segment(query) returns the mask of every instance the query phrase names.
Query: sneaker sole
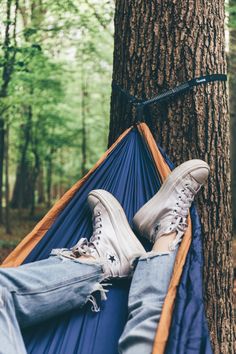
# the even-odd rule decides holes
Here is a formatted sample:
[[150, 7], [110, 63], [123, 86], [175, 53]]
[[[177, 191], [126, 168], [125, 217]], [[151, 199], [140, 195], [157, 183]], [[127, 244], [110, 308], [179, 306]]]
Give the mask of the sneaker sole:
[[191, 172], [199, 168], [206, 168], [209, 172], [209, 167], [207, 163], [201, 160], [196, 159], [189, 161], [182, 164], [174, 169], [164, 182], [159, 191], [136, 213], [133, 219], [134, 229], [147, 239], [151, 240], [151, 236], [149, 231], [147, 229], [147, 225], [150, 220], [151, 219], [155, 220], [156, 217], [163, 208], [161, 203], [163, 199], [170, 194], [174, 190], [176, 185]]
[[[129, 255], [127, 259], [129, 261], [135, 256], [140, 256], [145, 254], [146, 252], [142, 245], [133, 232], [128, 222], [125, 214], [122, 207], [118, 201], [110, 193], [103, 190], [99, 191], [100, 190], [96, 190], [89, 193], [89, 195], [93, 196], [99, 199], [99, 200], [106, 209], [110, 217], [116, 235], [119, 235], [116, 240], [116, 244], [117, 243], [122, 247], [127, 250]], [[128, 242], [127, 237], [131, 237], [133, 247], [130, 247]]]

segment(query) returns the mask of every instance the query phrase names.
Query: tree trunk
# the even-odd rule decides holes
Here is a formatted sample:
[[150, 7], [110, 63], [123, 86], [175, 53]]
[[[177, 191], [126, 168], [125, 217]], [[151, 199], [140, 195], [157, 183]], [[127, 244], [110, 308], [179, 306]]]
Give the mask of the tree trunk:
[[9, 197], [9, 123], [6, 124], [5, 147], [5, 229], [7, 234], [11, 234], [10, 219]]
[[40, 170], [40, 165], [41, 163], [39, 154], [37, 150], [37, 143], [33, 149], [32, 148], [34, 155], [34, 165], [32, 169], [31, 184], [31, 200], [30, 211], [30, 215], [29, 213], [30, 218], [33, 218], [35, 214], [35, 195], [36, 185]]
[[[158, 107], [153, 105], [152, 115], [147, 122], [159, 144], [163, 146], [173, 161], [178, 164], [192, 158], [201, 158], [210, 164], [211, 175], [207, 184], [198, 199], [199, 210], [203, 228], [204, 250], [205, 264], [204, 269], [205, 299], [209, 329], [215, 354], [222, 353], [234, 353], [233, 344], [233, 296], [232, 239], [229, 146], [229, 122], [226, 84], [221, 81], [199, 86], [182, 97]], [[198, 76], [214, 73], [226, 73], [224, 25], [224, 1], [213, 2], [192, 0], [188, 1], [169, 1], [159, 0], [150, 2], [135, 0], [127, 1], [117, 0], [115, 14], [115, 35], [113, 79], [133, 95], [139, 98], [150, 98], [165, 90]], [[113, 90], [112, 94], [109, 145], [118, 137], [123, 130], [133, 123], [135, 111], [128, 113], [127, 102]]]
[[32, 128], [32, 106], [26, 107], [25, 113], [27, 118], [26, 124], [22, 125], [22, 140], [23, 142], [20, 151], [20, 159], [18, 167], [17, 166], [16, 181], [14, 187], [12, 199], [11, 204], [12, 208], [28, 208], [31, 204], [31, 193], [30, 193], [32, 185], [31, 184], [31, 175], [32, 171], [28, 161], [28, 148], [31, 140]]
[[[87, 88], [86, 77], [85, 79], [83, 64], [81, 67], [81, 107], [82, 127], [82, 147], [81, 151], [82, 153], [81, 172], [83, 177], [85, 175], [87, 171], [86, 167], [87, 157], [87, 138], [86, 134], [87, 134], [86, 130], [86, 125], [87, 107], [88, 93]], [[83, 51], [82, 54], [83, 56]]]
[[3, 223], [3, 170], [4, 156], [5, 138], [5, 124], [4, 119], [0, 118], [0, 223]]
[[[2, 47], [3, 51], [3, 62], [4, 64], [2, 70], [2, 81], [0, 89], [0, 223], [4, 222], [3, 221], [3, 204], [2, 206], [3, 198], [3, 175], [4, 171], [3, 168], [4, 158], [5, 142], [4, 138], [5, 130], [5, 123], [3, 115], [7, 108], [3, 99], [6, 98], [8, 93], [8, 88], [13, 72], [15, 60], [17, 43], [16, 42], [16, 30], [19, 1], [15, 0], [15, 6], [14, 10], [13, 19], [11, 14], [12, 4], [12, 0], [7, 0], [6, 7], [5, 31], [4, 36], [4, 42]], [[13, 42], [13, 46], [11, 52], [10, 50], [11, 42]], [[12, 26], [12, 31], [10, 30]]]
[[[231, 142], [236, 141], [236, 75], [235, 77], [236, 69], [236, 29], [231, 27], [230, 32], [230, 41], [229, 64], [229, 81], [230, 103], [230, 110], [231, 132]], [[231, 151], [232, 179], [232, 186], [233, 218], [233, 226], [234, 234], [236, 231], [236, 149], [232, 147]], [[230, 19], [235, 22], [236, 20], [236, 9], [235, 13], [231, 14]], [[236, 0], [229, 1], [231, 6], [236, 6]]]
[[52, 183], [53, 165], [53, 152], [51, 149], [51, 153], [48, 156], [46, 160], [46, 186], [47, 204], [47, 208], [50, 208], [52, 203]]
[[37, 184], [37, 188], [38, 196], [37, 203], [40, 204], [44, 204], [45, 202], [45, 195], [44, 178], [44, 165], [42, 164], [40, 168], [38, 181]]

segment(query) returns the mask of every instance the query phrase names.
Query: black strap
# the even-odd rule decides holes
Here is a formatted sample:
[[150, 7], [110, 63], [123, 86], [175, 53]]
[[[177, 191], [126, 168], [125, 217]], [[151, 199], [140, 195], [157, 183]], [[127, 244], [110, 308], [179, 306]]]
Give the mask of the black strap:
[[137, 107], [136, 121], [140, 121], [144, 113], [144, 107], [150, 104], [155, 103], [159, 103], [164, 101], [168, 99], [171, 99], [190, 90], [194, 87], [203, 84], [216, 81], [227, 81], [227, 75], [223, 74], [213, 74], [204, 76], [192, 79], [184, 83], [179, 85], [172, 89], [166, 91], [150, 99], [146, 100], [142, 100], [135, 97], [130, 94], [118, 84], [113, 81], [112, 84], [113, 88], [118, 91], [122, 94], [128, 99], [128, 103], [133, 105]]

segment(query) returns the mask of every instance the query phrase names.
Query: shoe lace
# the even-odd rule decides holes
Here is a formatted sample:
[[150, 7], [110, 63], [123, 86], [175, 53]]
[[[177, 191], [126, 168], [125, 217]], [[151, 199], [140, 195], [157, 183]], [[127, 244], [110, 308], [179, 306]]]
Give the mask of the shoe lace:
[[93, 233], [89, 241], [87, 238], [81, 238], [74, 247], [71, 248], [71, 250], [76, 257], [83, 256], [93, 256], [95, 251], [99, 254], [99, 251], [97, 247], [99, 244], [102, 225], [101, 211], [97, 211], [93, 216]]
[[175, 207], [172, 212], [174, 216], [174, 218], [171, 222], [171, 226], [169, 227], [169, 231], [175, 230], [177, 233], [176, 237], [172, 243], [170, 247], [170, 251], [171, 250], [175, 249], [176, 245], [180, 242], [188, 225], [187, 220], [189, 209], [191, 205], [195, 195], [198, 191], [200, 189], [201, 185], [197, 184], [197, 185], [196, 189], [191, 186], [193, 185], [188, 182], [187, 181], [183, 187], [182, 187], [180, 191], [180, 195], [178, 196], [178, 200], [175, 205]]

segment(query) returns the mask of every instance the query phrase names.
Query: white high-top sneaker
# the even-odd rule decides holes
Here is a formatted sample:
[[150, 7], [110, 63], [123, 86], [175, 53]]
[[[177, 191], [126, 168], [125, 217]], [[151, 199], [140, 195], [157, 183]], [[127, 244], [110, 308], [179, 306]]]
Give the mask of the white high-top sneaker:
[[160, 189], [135, 215], [133, 219], [134, 226], [137, 231], [152, 242], [155, 242], [159, 237], [176, 231], [177, 233], [176, 237], [169, 247], [172, 251], [181, 240], [184, 233], [187, 227], [187, 218], [189, 209], [195, 196], [208, 177], [210, 169], [207, 163], [201, 160], [194, 159], [185, 162], [173, 170], [164, 182]]
[[75, 256], [91, 256], [95, 258], [95, 260], [101, 264], [107, 278], [116, 277], [126, 277], [130, 275], [132, 270], [131, 260], [147, 253], [131, 229], [128, 222], [122, 207], [113, 195], [104, 190], [92, 190], [88, 196], [88, 202], [93, 214], [93, 234], [89, 240], [85, 238], [80, 239], [78, 243], [71, 249]]

